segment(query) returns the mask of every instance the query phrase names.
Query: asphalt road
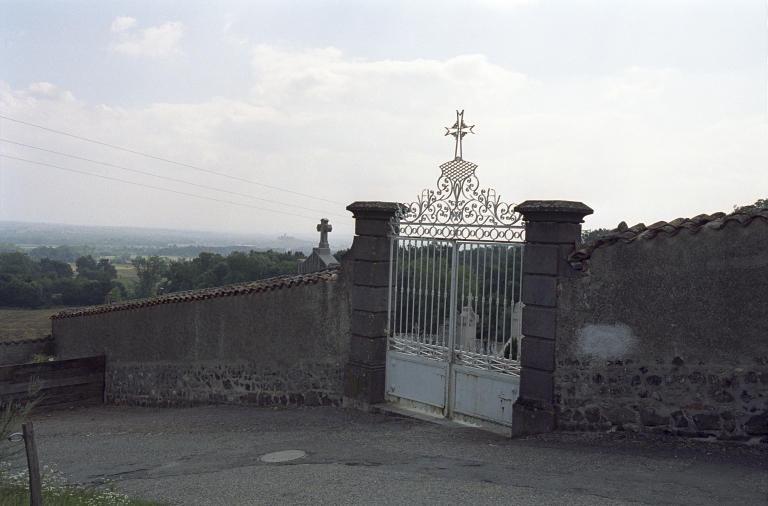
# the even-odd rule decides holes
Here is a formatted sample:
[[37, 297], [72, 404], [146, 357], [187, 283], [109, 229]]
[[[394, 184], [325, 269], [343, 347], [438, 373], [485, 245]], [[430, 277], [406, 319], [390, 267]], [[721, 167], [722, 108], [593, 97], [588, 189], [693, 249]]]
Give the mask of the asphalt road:
[[[504, 504], [544, 505], [707, 504], [768, 505], [768, 443], [746, 444], [621, 433], [560, 433], [513, 439], [465, 426], [448, 427], [418, 420], [364, 413], [329, 407], [279, 409], [221, 406], [181, 409], [160, 409], [102, 406], [34, 416], [40, 462], [62, 472], [72, 482], [99, 484], [104, 478], [115, 481], [118, 490], [139, 497], [184, 505], [310, 504], [315, 505], [348, 504], [384, 505], [423, 504], [499, 505]], [[304, 450], [308, 456], [284, 463], [268, 463], [258, 460], [263, 454], [285, 450]]]

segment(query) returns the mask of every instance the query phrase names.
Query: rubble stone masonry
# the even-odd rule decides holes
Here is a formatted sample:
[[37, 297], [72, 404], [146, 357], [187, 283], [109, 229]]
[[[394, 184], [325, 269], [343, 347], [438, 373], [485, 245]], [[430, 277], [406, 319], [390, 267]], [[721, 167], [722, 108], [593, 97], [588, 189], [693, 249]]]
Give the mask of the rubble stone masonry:
[[554, 402], [557, 412], [557, 428], [568, 430], [629, 429], [687, 436], [716, 436], [721, 439], [743, 440], [768, 435], [768, 220], [756, 215], [750, 220], [727, 220], [722, 226], [702, 227], [611, 244], [595, 248], [583, 263], [583, 277], [559, 279], [554, 381]]

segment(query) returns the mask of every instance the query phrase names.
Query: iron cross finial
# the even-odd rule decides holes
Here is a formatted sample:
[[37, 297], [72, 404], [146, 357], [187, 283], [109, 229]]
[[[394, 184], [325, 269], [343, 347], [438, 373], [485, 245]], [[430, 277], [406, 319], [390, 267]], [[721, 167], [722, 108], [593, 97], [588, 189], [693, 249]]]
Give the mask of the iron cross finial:
[[460, 113], [457, 109], [456, 113], [457, 117], [455, 124], [451, 127], [446, 127], [446, 132], [445, 136], [451, 135], [455, 137], [456, 141], [455, 152], [455, 159], [463, 159], [462, 142], [463, 137], [468, 133], [475, 134], [472, 130], [475, 125], [467, 126], [463, 120], [464, 109]]

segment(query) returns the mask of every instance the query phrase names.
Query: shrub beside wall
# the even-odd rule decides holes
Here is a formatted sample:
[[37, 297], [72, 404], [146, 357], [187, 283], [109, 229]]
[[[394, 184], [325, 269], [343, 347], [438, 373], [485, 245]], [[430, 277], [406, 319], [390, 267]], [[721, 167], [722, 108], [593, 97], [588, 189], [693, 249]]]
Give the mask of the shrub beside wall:
[[559, 428], [574, 430], [621, 428], [697, 436], [717, 435], [720, 439], [743, 439], [768, 434], [768, 214], [735, 219], [719, 216], [713, 222], [668, 224], [664, 232], [642, 234], [644, 227], [621, 237], [628, 239], [597, 247], [588, 255], [576, 256], [574, 264], [586, 272], [582, 278], [561, 279], [558, 297], [556, 359], [554, 386]]

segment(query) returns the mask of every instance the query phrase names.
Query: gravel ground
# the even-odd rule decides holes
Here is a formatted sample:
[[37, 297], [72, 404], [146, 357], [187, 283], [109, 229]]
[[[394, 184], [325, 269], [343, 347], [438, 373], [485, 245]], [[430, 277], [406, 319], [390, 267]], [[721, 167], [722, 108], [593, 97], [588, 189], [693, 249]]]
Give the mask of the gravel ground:
[[[118, 490], [138, 497], [185, 505], [317, 504], [467, 504], [472, 505], [527, 504], [534, 505], [717, 504], [768, 505], [768, 444], [754, 442], [750, 444], [622, 433], [558, 433], [515, 439], [464, 426], [448, 427], [418, 420], [325, 407], [276, 409], [226, 406], [212, 406], [184, 409], [161, 409], [100, 406], [34, 416], [41, 463], [61, 471], [72, 482], [98, 484], [105, 479], [115, 481]], [[283, 463], [265, 463], [258, 458], [266, 453], [292, 449], [307, 451], [307, 457]]]

